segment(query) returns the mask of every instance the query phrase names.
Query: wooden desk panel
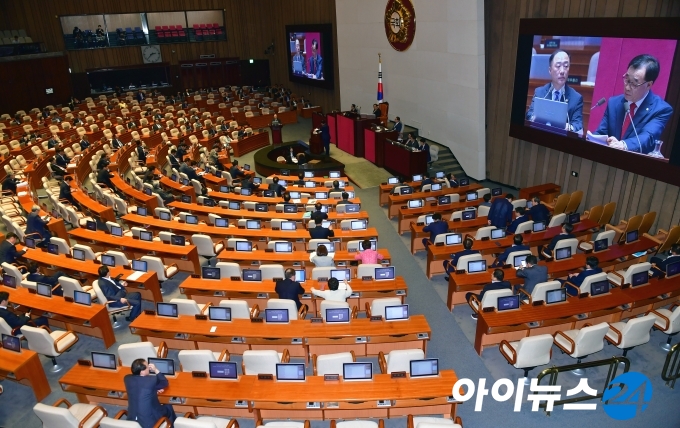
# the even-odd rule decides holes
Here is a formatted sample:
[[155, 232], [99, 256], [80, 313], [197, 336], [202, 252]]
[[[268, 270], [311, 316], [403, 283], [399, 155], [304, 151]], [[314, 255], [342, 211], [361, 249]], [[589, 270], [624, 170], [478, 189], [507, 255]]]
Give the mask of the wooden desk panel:
[[438, 212], [442, 215], [442, 218], [447, 219], [453, 211], [463, 210], [469, 207], [478, 207], [483, 201], [482, 199], [453, 203], [442, 205], [438, 205], [437, 201], [427, 203], [421, 208], [405, 208], [405, 205], [399, 207], [398, 220], [398, 233], [402, 234], [409, 231], [411, 223], [416, 221], [418, 216], [422, 215], [431, 214]]
[[42, 401], [51, 393], [51, 389], [38, 354], [30, 350], [24, 349], [19, 353], [0, 348], [0, 378], [9, 379], [31, 387], [38, 402]]
[[[209, 193], [209, 197], [219, 200], [226, 200], [242, 202], [246, 202], [265, 203], [271, 206], [284, 203], [283, 198], [258, 196], [254, 195], [248, 196], [232, 193], [225, 193], [214, 191]], [[324, 200], [311, 198], [316, 202], [320, 202], [324, 205], [335, 207], [342, 200], [329, 198]], [[296, 204], [304, 205], [311, 204], [309, 198], [302, 198]], [[361, 204], [360, 198], [353, 198], [348, 200], [353, 204]], [[299, 189], [297, 191], [309, 193], [307, 190], [313, 191], [314, 189], [297, 188]], [[318, 191], [330, 192], [330, 189], [324, 187], [324, 188]]]
[[[488, 220], [486, 216], [482, 217], [477, 217], [471, 220], [448, 221], [448, 231], [459, 233], [470, 232], [470, 235], [474, 235], [477, 229], [488, 225]], [[430, 237], [430, 232], [423, 232], [425, 225], [419, 225], [414, 222], [410, 222], [411, 246], [411, 250], [412, 254], [416, 254], [418, 251], [426, 249], [425, 248], [421, 239]]]
[[234, 156], [239, 157], [245, 154], [258, 149], [269, 145], [269, 135], [267, 132], [263, 132], [247, 137], [243, 138], [237, 141], [233, 140], [230, 145], [234, 151]]
[[[433, 202], [437, 202], [436, 199], [438, 196], [442, 196], [450, 194], [455, 194], [464, 195], [468, 192], [475, 191], [483, 187], [480, 185], [475, 183], [468, 186], [453, 188], [443, 188], [438, 191], [423, 192], [417, 191], [409, 195], [392, 195], [388, 193], [388, 217], [391, 218], [398, 215], [400, 207], [407, 204], [409, 200], [435, 198]], [[422, 186], [418, 183], [415, 183], [418, 188]], [[426, 199], [425, 204], [429, 203]]]

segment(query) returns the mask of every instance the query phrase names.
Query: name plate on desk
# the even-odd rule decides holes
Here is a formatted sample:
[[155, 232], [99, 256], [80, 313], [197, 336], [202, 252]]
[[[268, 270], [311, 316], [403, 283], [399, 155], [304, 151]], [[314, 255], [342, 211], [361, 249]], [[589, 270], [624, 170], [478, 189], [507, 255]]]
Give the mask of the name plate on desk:
[[240, 281], [241, 279], [240, 277], [236, 276], [231, 276], [230, 279], [232, 281]]
[[193, 274], [192, 273], [191, 278], [201, 278], [201, 275], [197, 274]]
[[261, 323], [263, 322], [263, 318], [259, 317], [255, 317], [257, 318], [251, 318], [251, 322], [254, 323]]
[[397, 372], [392, 372], [391, 374], [391, 378], [406, 378], [406, 372], [404, 371], [399, 371]]
[[340, 376], [338, 375], [340, 374], [325, 374], [324, 377], [324, 381], [339, 381]]
[[371, 316], [370, 319], [371, 322], [378, 321], [382, 321], [383, 317], [380, 315], [376, 315], [378, 316]]
[[483, 312], [487, 313], [490, 312], [494, 312], [495, 310], [495, 308], [491, 306], [492, 307], [485, 307], [483, 308]]
[[310, 318], [311, 323], [323, 323], [323, 318], [321, 317], [314, 317]]
[[274, 251], [274, 249], [268, 248], [267, 248], [263, 250], [267, 253], [273, 253]]
[[207, 315], [201, 314], [195, 314], [195, 319], [198, 320], [206, 320], [208, 319]]
[[193, 378], [205, 378], [207, 377], [207, 373], [203, 371], [192, 371], [191, 373]]
[[156, 315], [156, 312], [152, 310], [144, 310], [145, 315], [149, 315], [152, 316]]
[[362, 281], [372, 281], [373, 279], [373, 277], [369, 276], [362, 276]]
[[91, 361], [82, 359], [80, 359], [76, 362], [78, 362], [78, 365], [83, 366], [91, 367]]
[[273, 380], [273, 375], [269, 374], [258, 374], [258, 380]]
[[71, 303], [75, 301], [74, 300], [73, 298], [68, 296], [64, 296], [64, 301], [67, 302]]
[[30, 294], [37, 294], [37, 290], [36, 289], [28, 288], [29, 295]]
[[538, 301], [533, 301], [532, 304], [534, 306], [541, 306], [545, 303], [544, 302], [543, 300], [536, 300]]

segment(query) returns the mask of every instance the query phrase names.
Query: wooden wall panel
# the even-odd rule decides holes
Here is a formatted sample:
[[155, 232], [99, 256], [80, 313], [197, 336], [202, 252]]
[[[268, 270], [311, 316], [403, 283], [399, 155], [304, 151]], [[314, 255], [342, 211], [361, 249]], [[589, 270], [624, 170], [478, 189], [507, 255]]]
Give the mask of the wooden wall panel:
[[[285, 26], [291, 24], [308, 24], [331, 23], [336, 32], [335, 0], [282, 0], [265, 2], [245, 0], [119, 0], [115, 2], [97, 2], [23, 0], [3, 2], [0, 25], [4, 29], [25, 29], [34, 40], [45, 43], [49, 51], [64, 51], [64, 45], [59, 17], [65, 15], [106, 14], [195, 10], [223, 10], [227, 41], [197, 43], [169, 44], [162, 47], [163, 60], [174, 67], [182, 60], [197, 59], [202, 54], [214, 54], [218, 57], [238, 57], [242, 59], [269, 59], [272, 83], [280, 83], [329, 111], [340, 107], [337, 51], [334, 52], [335, 64], [335, 90], [322, 89], [288, 82]], [[73, 73], [82, 73], [89, 69], [110, 66], [126, 66], [143, 64], [139, 46], [67, 52], [69, 63]], [[273, 41], [275, 45], [275, 55], [265, 55], [264, 51]], [[334, 45], [338, 37], [334, 34]]]
[[[680, 1], [668, 0], [485, 0], [485, 33], [487, 85], [487, 178], [517, 187], [531, 186], [547, 182], [554, 182], [561, 185], [564, 191], [584, 190], [584, 196], [580, 210], [611, 201], [617, 202], [617, 208], [613, 220], [626, 219], [633, 215], [650, 211], [657, 211], [657, 220], [652, 230], [659, 228], [666, 229], [680, 222], [680, 188], [612, 167], [512, 138], [508, 136], [511, 109], [514, 74], [507, 70], [514, 70], [519, 22], [520, 18], [577, 18], [600, 17], [680, 17]], [[570, 171], [576, 171], [579, 177], [572, 177]]]

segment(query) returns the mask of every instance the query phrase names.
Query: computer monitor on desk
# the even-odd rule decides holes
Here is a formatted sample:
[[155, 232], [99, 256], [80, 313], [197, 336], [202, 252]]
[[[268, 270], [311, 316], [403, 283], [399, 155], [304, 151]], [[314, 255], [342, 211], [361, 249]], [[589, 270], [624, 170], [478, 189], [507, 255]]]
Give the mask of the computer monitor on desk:
[[300, 382], [305, 381], [305, 364], [289, 363], [283, 364], [276, 364], [276, 377], [277, 381], [295, 381]]
[[2, 334], [2, 347], [8, 350], [19, 353], [21, 352], [21, 339], [18, 337], [10, 335]]
[[368, 381], [372, 380], [372, 362], [360, 362], [358, 363], [343, 363], [343, 381]]
[[265, 319], [267, 323], [289, 323], [289, 316], [288, 309], [265, 309]]
[[176, 375], [175, 368], [175, 363], [173, 359], [165, 358], [148, 358], [147, 360], [148, 364], [153, 364], [159, 372], [166, 376], [173, 377]]
[[233, 362], [209, 361], [209, 375], [210, 379], [223, 380], [238, 380], [237, 363]]
[[116, 354], [97, 352], [91, 352], [91, 359], [93, 368], [108, 370], [117, 370]]
[[430, 358], [432, 359], [414, 360], [410, 360], [410, 378], [434, 377], [439, 375], [438, 362], [438, 358]]
[[177, 318], [178, 316], [178, 309], [177, 304], [157, 302], [156, 304], [157, 308], [157, 315], [159, 316]]
[[212, 321], [231, 321], [231, 308], [226, 307], [214, 306], [209, 306], [209, 319]]

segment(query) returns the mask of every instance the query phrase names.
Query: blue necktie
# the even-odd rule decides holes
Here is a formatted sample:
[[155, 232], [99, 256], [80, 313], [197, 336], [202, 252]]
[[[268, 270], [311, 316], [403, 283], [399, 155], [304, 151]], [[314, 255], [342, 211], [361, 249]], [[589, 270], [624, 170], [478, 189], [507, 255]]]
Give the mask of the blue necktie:
[[560, 92], [558, 91], [554, 91], [553, 94], [553, 100], [555, 101], [559, 101], [560, 97]]

